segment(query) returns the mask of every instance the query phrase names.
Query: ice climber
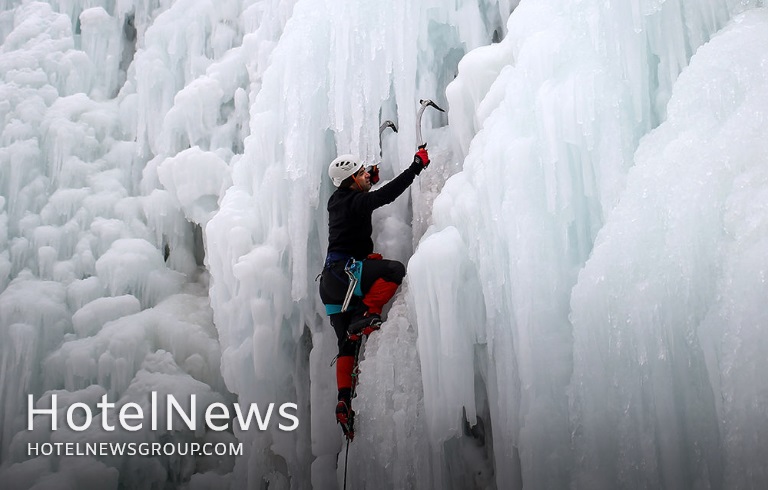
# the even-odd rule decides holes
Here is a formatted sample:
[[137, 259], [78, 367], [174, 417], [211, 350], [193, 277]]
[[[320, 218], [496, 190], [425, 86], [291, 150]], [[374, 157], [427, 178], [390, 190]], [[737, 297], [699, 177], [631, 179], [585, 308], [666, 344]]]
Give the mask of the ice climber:
[[[394, 295], [405, 275], [405, 266], [398, 261], [383, 259], [381, 255], [373, 252], [372, 229], [372, 213], [376, 209], [392, 202], [405, 191], [430, 161], [426, 149], [420, 149], [415, 155], [413, 163], [393, 180], [375, 191], [370, 191], [372, 185], [378, 182], [378, 170], [375, 166], [367, 169], [357, 156], [341, 155], [331, 162], [328, 172], [337, 190], [329, 198], [327, 209], [329, 214], [329, 240], [325, 265], [320, 277], [320, 295], [338, 339], [339, 350], [336, 365], [338, 400], [335, 413], [345, 435], [350, 441], [354, 436], [354, 414], [351, 403], [356, 381], [353, 372], [362, 337], [380, 328], [382, 308]], [[348, 305], [344, 311], [345, 301]]]

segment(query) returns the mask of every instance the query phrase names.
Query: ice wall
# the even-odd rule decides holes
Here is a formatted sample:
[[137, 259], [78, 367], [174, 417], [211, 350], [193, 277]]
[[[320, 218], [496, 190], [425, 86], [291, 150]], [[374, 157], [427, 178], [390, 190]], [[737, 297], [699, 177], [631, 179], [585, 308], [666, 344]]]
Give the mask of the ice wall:
[[755, 373], [763, 368], [759, 351], [766, 341], [763, 331], [768, 321], [763, 311], [765, 260], [757, 251], [764, 241], [766, 176], [765, 118], [768, 111], [768, 74], [764, 46], [768, 45], [768, 10], [757, 9], [740, 16], [697, 52], [675, 85], [668, 108], [668, 119], [640, 143], [623, 198], [598, 236], [594, 252], [581, 274], [572, 296], [575, 362], [573, 387], [577, 453], [585, 455], [576, 474], [581, 485], [596, 488], [635, 485], [674, 488], [747, 488], [763, 486], [768, 479], [763, 463], [766, 449], [764, 383]]
[[[577, 405], [580, 399], [592, 407], [604, 398], [577, 395], [583, 367], [598, 365], [613, 371], [594, 350], [610, 342], [605, 336], [591, 336], [588, 351], [579, 326], [592, 325], [597, 316], [572, 324], [571, 293], [596, 237], [624, 192], [626, 175], [641, 137], [666, 118], [673, 86], [692, 54], [735, 14], [762, 2], [522, 2], [509, 19], [506, 37], [501, 43], [474, 51], [461, 60], [458, 79], [448, 87], [450, 125], [460, 153], [466, 155], [463, 171], [449, 180], [433, 205], [433, 225], [409, 264], [410, 287], [419, 331], [423, 376], [438, 383], [425, 392], [424, 403], [433, 438], [446, 439], [462, 431], [460, 414], [465, 410], [471, 421], [485, 390], [490, 406], [485, 418], [492, 422], [496, 483], [501, 488], [565, 488], [572, 484], [588, 488], [600, 484], [613, 489], [631, 480], [636, 459], [622, 456], [626, 439], [597, 451], [594, 434], [585, 435], [584, 419], [599, 425], [603, 420]], [[473, 284], [478, 277], [481, 296], [445, 314], [457, 292], [432, 284]], [[642, 437], [642, 427], [626, 426], [647, 450], [665, 454], [676, 442], [672, 436]], [[598, 451], [620, 459], [603, 480], [586, 478], [605, 469], [596, 463], [583, 473], [576, 471]], [[701, 483], [701, 472], [685, 470], [648, 483], [689, 486]], [[708, 442], [716, 431], [710, 408], [704, 406], [692, 426], [704, 419], [711, 423], [700, 437]], [[651, 419], [656, 415], [646, 400], [622, 399]], [[481, 380], [467, 379], [462, 370], [474, 364]], [[644, 238], [626, 235], [639, 249], [647, 246]], [[624, 380], [606, 376], [602, 390]], [[444, 337], [446, 317], [457, 317], [447, 322], [456, 335]], [[459, 355], [463, 361], [448, 364], [441, 359]], [[696, 397], [689, 397], [679, 410], [696, 404]], [[704, 373], [701, 355], [696, 366], [691, 371]], [[656, 468], [639, 467], [636, 471], [658, 474]], [[651, 328], [651, 312], [640, 325]], [[623, 215], [625, 222], [636, 222], [638, 217]], [[627, 410], [627, 405], [610, 405], [617, 411]], [[464, 264], [446, 271], [446, 264]], [[571, 449], [572, 438], [583, 443]], [[627, 368], [626, 377], [640, 375]], [[654, 304], [636, 303], [652, 310]], [[705, 389], [690, 388], [700, 396]], [[483, 349], [467, 348], [467, 342]], [[595, 311], [587, 305], [585, 315]]]
[[[155, 431], [109, 434], [94, 429], [83, 433], [26, 431], [27, 394], [34, 395], [36, 406], [47, 406], [53, 393], [59, 394], [61, 417], [72, 402], [86, 402], [102, 418], [94, 403], [105, 393], [120, 407], [135, 400], [145, 405], [151, 391], [183, 397], [195, 392], [206, 402], [233, 400], [221, 377], [219, 344], [207, 295], [207, 274], [202, 268], [202, 244], [194, 224], [204, 224], [217, 207], [218, 193], [229, 184], [228, 159], [231, 155], [238, 111], [225, 109], [222, 133], [234, 136], [213, 141], [227, 150], [216, 154], [212, 145], [160, 154], [164, 148], [148, 149], [147, 127], [162, 127], [167, 114], [162, 103], [143, 104], [142, 81], [154, 75], [147, 66], [157, 67], [159, 61], [151, 58], [153, 47], [175, 34], [176, 63], [192, 50], [197, 76], [208, 68], [213, 57], [225, 58], [236, 38], [216, 29], [226, 15], [238, 17], [235, 1], [202, 20], [216, 41], [211, 41], [184, 23], [157, 22], [167, 8], [184, 9], [183, 2], [62, 1], [46, 2], [3, 2], [0, 17], [0, 99], [0, 309], [0, 475], [7, 488], [142, 488], [187, 482], [195, 471], [231, 471], [232, 460], [205, 458], [158, 459], [118, 457], [99, 460], [85, 456], [72, 462], [52, 457], [27, 457], [26, 442], [173, 441], [234, 441], [234, 436]], [[234, 89], [227, 85], [216, 99], [233, 107]], [[185, 71], [166, 70], [183, 85]], [[187, 48], [199, 39], [207, 46], [196, 51]], [[248, 87], [247, 77], [239, 77], [241, 92]], [[206, 181], [197, 183], [191, 171]]]
[[[386, 135], [383, 176], [390, 179], [411, 163], [415, 147], [415, 116], [419, 98], [433, 98], [443, 103], [443, 91], [465, 50], [489, 42], [492, 29], [501, 28], [499, 7], [492, 2], [482, 11], [475, 2], [456, 2], [449, 6], [437, 1], [388, 4], [378, 2], [298, 1], [277, 45], [250, 107], [250, 135], [245, 139], [243, 156], [232, 167], [233, 186], [225, 193], [220, 210], [206, 226], [208, 259], [212, 276], [211, 299], [223, 349], [223, 372], [228, 385], [245, 402], [299, 400], [303, 425], [297, 433], [239, 434], [251, 447], [247, 458], [236, 468], [234, 479], [251, 483], [263, 480], [278, 485], [310, 482], [322, 488], [336, 484], [335, 461], [342, 440], [332, 417], [336, 391], [330, 362], [336, 353], [336, 339], [324, 316], [314, 279], [321, 269], [327, 240], [325, 205], [332, 189], [325, 170], [336, 153], [354, 152], [370, 163], [379, 161], [379, 125], [382, 119], [395, 119], [401, 132]], [[387, 232], [377, 237], [378, 242], [404, 256], [411, 251], [410, 205], [404, 199], [385, 217]], [[357, 446], [356, 455], [361, 461], [386, 463], [377, 454], [397, 454], [403, 461], [424, 459], [410, 442], [397, 438], [385, 449], [378, 443]], [[402, 408], [388, 406], [386, 394], [373, 390], [371, 403], [389, 416], [403, 417]], [[434, 134], [433, 144], [446, 137], [428, 130], [445, 122], [431, 113], [424, 120], [427, 136]], [[406, 463], [396, 481], [414, 481], [416, 469]], [[420, 435], [420, 419], [406, 421], [413, 435]], [[360, 488], [369, 480], [359, 473], [353, 485]], [[383, 357], [380, 363], [397, 363], [399, 358]], [[435, 179], [439, 179], [441, 164], [435, 164]], [[399, 354], [415, 358], [415, 349]], [[406, 395], [418, 401], [417, 392]]]
[[[0, 480], [17, 488], [142, 488], [190, 484], [190, 488], [299, 487], [335, 488], [344, 476], [341, 434], [333, 422], [335, 338], [323, 315], [313, 279], [320, 269], [326, 241], [327, 162], [339, 152], [357, 152], [391, 178], [413, 158], [416, 100], [426, 97], [449, 109], [449, 118], [427, 111], [424, 131], [433, 161], [407, 196], [375, 216], [377, 250], [406, 262], [418, 242], [406, 282], [381, 331], [366, 343], [357, 401], [359, 434], [350, 454], [350, 488], [612, 488], [637, 485], [688, 488], [765, 486], [763, 366], [764, 228], [765, 18], [764, 10], [748, 12], [702, 48], [733, 15], [765, 3], [757, 0], [525, 1], [504, 0], [407, 2], [271, 0], [54, 0], [44, 2], [0, 0]], [[123, 405], [151, 392], [201, 395], [200, 405], [214, 401], [299, 402], [299, 431], [235, 434], [248, 445], [243, 460], [27, 459], [25, 442], [102, 441], [103, 432], [24, 433], [26, 393], [41, 407], [58, 393], [61, 413], [76, 400], [94, 405], [104, 393]], [[124, 441], [232, 441], [232, 434], [144, 432], [117, 436]], [[383, 118], [398, 122], [400, 133], [385, 133], [381, 158], [377, 128]]]

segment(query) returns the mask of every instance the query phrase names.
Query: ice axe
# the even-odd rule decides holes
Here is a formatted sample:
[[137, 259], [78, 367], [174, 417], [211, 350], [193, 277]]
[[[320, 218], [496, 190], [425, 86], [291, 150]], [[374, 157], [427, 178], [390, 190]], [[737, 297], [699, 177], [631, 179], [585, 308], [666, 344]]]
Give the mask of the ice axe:
[[[380, 156], [381, 158], [383, 155], [382, 134], [387, 128], [391, 128], [395, 132], [397, 133], [397, 128], [394, 122], [387, 120], [380, 125], [379, 132]], [[371, 183], [375, 185], [379, 182], [379, 173], [378, 164], [375, 164], [368, 167], [368, 171], [370, 175]]]
[[390, 120], [386, 120], [380, 125], [379, 132], [380, 152], [380, 156], [383, 156], [382, 135], [387, 128], [391, 128], [396, 134], [398, 131], [397, 126]]
[[435, 104], [432, 100], [428, 99], [420, 99], [420, 107], [417, 113], [416, 133], [417, 139], [417, 144], [419, 149], [422, 149], [426, 147], [426, 143], [422, 140], [421, 123], [423, 114], [426, 108], [431, 106], [441, 112], [445, 112], [444, 110]]

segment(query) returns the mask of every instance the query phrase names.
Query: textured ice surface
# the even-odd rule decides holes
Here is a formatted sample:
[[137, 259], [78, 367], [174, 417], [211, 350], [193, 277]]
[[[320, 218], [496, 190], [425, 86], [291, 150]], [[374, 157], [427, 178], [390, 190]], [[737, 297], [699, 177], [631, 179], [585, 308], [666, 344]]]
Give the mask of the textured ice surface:
[[[344, 442], [334, 422], [335, 385], [330, 364], [337, 344], [315, 292], [326, 240], [327, 163], [338, 153], [356, 152], [368, 163], [380, 162], [385, 181], [409, 165], [414, 151], [417, 99], [432, 98], [449, 113], [425, 112], [423, 132], [433, 161], [407, 194], [374, 216], [376, 250], [409, 264], [408, 276], [381, 331], [368, 339], [360, 367], [357, 438], [350, 453], [349, 488], [758, 488], [767, 486], [764, 384], [766, 193], [766, 13], [761, 0], [499, 1], [161, 0], [0, 1], [0, 479], [15, 488], [309, 488], [334, 488], [343, 478]], [[297, 402], [301, 424], [295, 432], [144, 431], [107, 436], [103, 431], [24, 431], [27, 393], [42, 407], [57, 393], [61, 418], [71, 402], [94, 404], [106, 393], [119, 405], [146, 399], [150, 392], [199, 395], [202, 403]], [[235, 441], [246, 444], [242, 458], [28, 458], [27, 441]], [[379, 123], [394, 119], [400, 132], [386, 132], [379, 148]]]

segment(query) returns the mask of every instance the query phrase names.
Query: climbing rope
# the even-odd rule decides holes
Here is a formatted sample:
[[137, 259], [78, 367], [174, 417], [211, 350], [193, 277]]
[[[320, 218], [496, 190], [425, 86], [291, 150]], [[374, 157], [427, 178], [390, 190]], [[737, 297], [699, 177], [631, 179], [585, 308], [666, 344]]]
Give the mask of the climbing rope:
[[[361, 349], [362, 339], [356, 342], [356, 343], [352, 375], [354, 379], [352, 385], [352, 389], [350, 399], [350, 410], [352, 410], [351, 405], [351, 400], [355, 398], [356, 391], [358, 372], [358, 365], [360, 349]], [[346, 437], [347, 441], [346, 446], [344, 469], [344, 480], [343, 489], [346, 490], [347, 486], [347, 472], [348, 466], [349, 446], [352, 438]]]

